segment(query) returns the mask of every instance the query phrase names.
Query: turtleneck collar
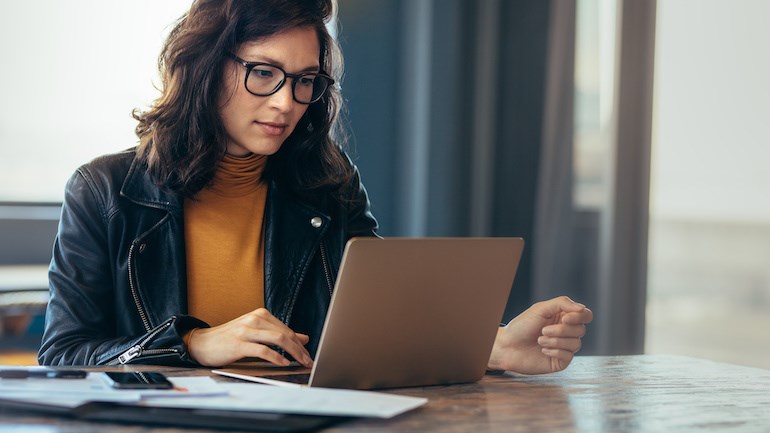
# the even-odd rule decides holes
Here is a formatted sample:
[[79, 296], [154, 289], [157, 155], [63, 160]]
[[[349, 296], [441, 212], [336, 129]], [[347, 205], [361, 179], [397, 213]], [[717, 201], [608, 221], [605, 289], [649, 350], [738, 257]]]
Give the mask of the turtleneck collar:
[[266, 155], [249, 154], [241, 157], [225, 154], [219, 164], [209, 187], [212, 191], [219, 195], [233, 197], [243, 196], [252, 193], [261, 187], [263, 183], [261, 178], [268, 158]]

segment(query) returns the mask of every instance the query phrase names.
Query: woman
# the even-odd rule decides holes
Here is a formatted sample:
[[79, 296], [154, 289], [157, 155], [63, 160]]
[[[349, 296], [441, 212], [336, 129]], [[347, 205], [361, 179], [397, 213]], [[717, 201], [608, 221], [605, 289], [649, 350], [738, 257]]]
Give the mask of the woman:
[[[82, 365], [137, 363], [221, 366], [248, 357], [258, 357], [279, 365], [289, 365], [289, 357], [306, 366], [311, 366], [345, 242], [354, 236], [376, 236], [377, 224], [355, 167], [339, 147], [336, 121], [341, 99], [337, 86], [342, 66], [340, 52], [324, 25], [332, 15], [332, 0], [197, 0], [172, 30], [160, 56], [162, 95], [147, 112], [135, 114], [140, 142], [136, 148], [97, 159], [78, 169], [68, 183], [49, 276], [51, 292], [39, 360], [41, 364]], [[529, 373], [556, 371], [568, 366], [592, 315], [588, 309], [563, 297], [533, 306], [498, 332], [489, 367]]]

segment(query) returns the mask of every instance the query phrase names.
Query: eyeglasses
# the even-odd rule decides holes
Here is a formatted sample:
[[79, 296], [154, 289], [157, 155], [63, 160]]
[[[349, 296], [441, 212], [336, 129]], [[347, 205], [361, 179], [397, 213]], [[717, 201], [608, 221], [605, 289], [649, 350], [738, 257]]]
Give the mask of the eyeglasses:
[[330, 76], [319, 72], [308, 72], [297, 74], [290, 74], [280, 67], [272, 64], [260, 62], [248, 62], [233, 54], [228, 53], [231, 58], [247, 69], [244, 82], [246, 90], [250, 93], [257, 96], [269, 96], [279, 91], [286, 82], [287, 78], [293, 79], [291, 84], [293, 99], [300, 104], [311, 104], [321, 99], [326, 92], [335, 82]]

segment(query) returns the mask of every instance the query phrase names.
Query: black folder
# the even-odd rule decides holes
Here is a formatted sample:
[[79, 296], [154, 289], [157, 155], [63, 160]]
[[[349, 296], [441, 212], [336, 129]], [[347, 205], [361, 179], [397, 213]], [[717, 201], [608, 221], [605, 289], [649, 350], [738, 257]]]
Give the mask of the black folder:
[[111, 402], [90, 402], [74, 407], [66, 407], [21, 400], [0, 399], [0, 413], [12, 410], [14, 415], [18, 415], [18, 411], [42, 412], [50, 415], [67, 417], [85, 421], [104, 421], [108, 422], [212, 429], [286, 433], [314, 431], [351, 418], [347, 417], [290, 414], [210, 409], [151, 407], [132, 404]]

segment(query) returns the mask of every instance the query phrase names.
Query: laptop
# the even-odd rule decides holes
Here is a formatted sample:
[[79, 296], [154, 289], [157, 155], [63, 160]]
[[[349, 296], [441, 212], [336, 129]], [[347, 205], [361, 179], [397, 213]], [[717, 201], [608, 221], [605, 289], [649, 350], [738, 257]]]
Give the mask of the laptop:
[[312, 370], [309, 375], [286, 374], [256, 377], [239, 369], [214, 370], [217, 374], [265, 383], [280, 384], [284, 381], [303, 382], [312, 387], [359, 389], [377, 389], [477, 382], [483, 376], [514, 279], [525, 242], [519, 238], [353, 238], [346, 244], [341, 265]]

